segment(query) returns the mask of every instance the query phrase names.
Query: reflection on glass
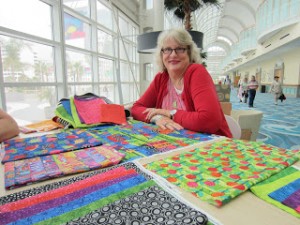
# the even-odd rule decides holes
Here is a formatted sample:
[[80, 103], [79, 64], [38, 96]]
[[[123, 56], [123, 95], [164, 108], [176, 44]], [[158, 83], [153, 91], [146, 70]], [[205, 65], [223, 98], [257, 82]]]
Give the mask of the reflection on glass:
[[113, 37], [107, 33], [100, 30], [98, 30], [98, 52], [101, 53], [106, 54], [111, 56], [115, 55], [113, 53]]
[[92, 85], [70, 85], [69, 83], [68, 88], [68, 96], [81, 95], [88, 93], [94, 92], [92, 90]]
[[51, 119], [54, 115], [54, 111], [57, 101], [56, 92], [57, 94], [56, 88], [53, 86], [45, 87], [41, 86], [35, 87], [30, 86], [26, 87], [16, 87], [12, 88], [10, 87], [5, 88], [5, 92], [7, 104], [7, 109], [8, 113], [14, 117], [19, 125], [25, 125], [36, 122], [39, 122], [46, 119]]
[[1, 50], [0, 52], [3, 64], [3, 78], [4, 82], [55, 82], [55, 76], [53, 54], [53, 48], [48, 46], [18, 39], [6, 37], [0, 35], [0, 44]]
[[91, 56], [79, 53], [68, 51], [67, 52], [67, 81], [70, 82], [91, 82], [92, 80], [91, 60]]
[[111, 9], [110, 9], [103, 4], [99, 1], [97, 1], [97, 22], [98, 22], [106, 27], [112, 29], [110, 30], [114, 30], [113, 21], [113, 17]]
[[118, 96], [118, 94], [114, 92], [118, 89], [114, 87], [116, 86], [112, 84], [102, 84], [104, 85], [99, 85], [100, 91], [100, 95], [105, 97], [109, 99], [111, 101], [116, 104], [120, 104], [119, 103], [118, 99], [116, 99], [116, 96]]
[[63, 0], [63, 4], [69, 7], [83, 15], [87, 17], [90, 17], [90, 11], [89, 4], [89, 0]]
[[150, 82], [151, 81], [153, 80], [154, 76], [154, 68], [152, 63], [147, 63], [143, 66], [145, 66], [145, 80]]
[[99, 67], [99, 81], [102, 82], [111, 82], [116, 81], [116, 79], [114, 71], [113, 61], [108, 59], [100, 58], [98, 59]]
[[87, 49], [89, 50], [91, 45], [90, 32], [90, 26], [86, 23], [85, 23], [81, 20], [66, 13], [64, 13], [64, 22], [65, 36], [65, 40], [66, 44], [81, 48]]
[[120, 64], [121, 77], [120, 75], [121, 79], [121, 82], [126, 82], [133, 81], [133, 80], [130, 74], [131, 74], [131, 73], [128, 63], [122, 62]]
[[134, 102], [137, 98], [138, 97], [137, 90], [134, 84], [135, 83], [124, 84], [123, 82], [121, 86], [122, 87], [123, 99], [123, 103], [126, 104]]
[[24, 1], [16, 0], [0, 0], [0, 26], [6, 27], [15, 30], [27, 33], [48, 39], [52, 39], [52, 32], [51, 13], [52, 7], [44, 2], [37, 0], [28, 0]]

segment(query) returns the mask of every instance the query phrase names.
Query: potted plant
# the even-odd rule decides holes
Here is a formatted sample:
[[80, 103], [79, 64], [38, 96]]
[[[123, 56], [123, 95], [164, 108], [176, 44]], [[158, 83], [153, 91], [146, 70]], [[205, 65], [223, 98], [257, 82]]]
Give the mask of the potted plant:
[[200, 9], [202, 6], [207, 5], [215, 5], [219, 6], [219, 1], [217, 0], [165, 0], [164, 2], [164, 6], [167, 11], [171, 11], [174, 10], [174, 16], [176, 17], [184, 22], [185, 29], [189, 31], [192, 30], [192, 25], [191, 21], [192, 13], [193, 12]]

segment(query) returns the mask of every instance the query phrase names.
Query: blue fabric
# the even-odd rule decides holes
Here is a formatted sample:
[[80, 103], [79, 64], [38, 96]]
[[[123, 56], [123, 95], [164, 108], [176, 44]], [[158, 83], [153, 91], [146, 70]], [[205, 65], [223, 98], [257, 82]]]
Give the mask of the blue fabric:
[[300, 178], [284, 186], [269, 194], [269, 198], [270, 197], [280, 202], [282, 202], [295, 192], [299, 190], [300, 190]]
[[138, 176], [119, 182], [104, 189], [100, 189], [83, 197], [67, 203], [37, 214], [33, 216], [22, 219], [10, 224], [20, 225], [37, 223], [38, 222], [52, 218], [76, 209], [89, 204], [95, 201], [106, 197], [137, 185], [147, 181], [143, 176], [139, 175]]

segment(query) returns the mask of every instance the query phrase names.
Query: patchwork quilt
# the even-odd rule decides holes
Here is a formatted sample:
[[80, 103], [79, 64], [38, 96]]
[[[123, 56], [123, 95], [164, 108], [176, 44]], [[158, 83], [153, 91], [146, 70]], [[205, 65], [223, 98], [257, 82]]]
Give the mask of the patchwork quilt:
[[127, 125], [119, 126], [112, 126], [104, 128], [100, 127], [89, 129], [89, 131], [96, 135], [99, 140], [107, 147], [113, 148], [126, 154], [126, 160], [132, 160], [143, 157], [148, 156], [159, 153], [166, 152], [178, 148], [201, 142], [206, 141], [213, 140], [221, 137], [212, 135], [200, 133], [195, 132], [187, 130], [174, 131], [157, 129], [157, 126], [133, 120], [129, 120]]
[[[10, 140], [5, 143], [5, 156], [3, 159], [5, 171], [5, 188], [10, 189], [48, 179], [105, 167], [113, 165], [121, 161], [125, 162], [178, 148], [202, 141], [210, 140], [217, 138], [211, 135], [198, 133], [186, 130], [172, 132], [164, 130], [159, 130], [156, 126], [132, 120], [129, 124], [121, 126], [113, 125], [105, 125], [94, 128], [86, 129], [73, 129], [63, 130], [59, 133], [44, 135], [37, 137]], [[106, 162], [107, 157], [111, 160], [110, 154], [115, 154], [118, 160]], [[115, 153], [118, 151], [119, 155]]]
[[32, 158], [4, 163], [5, 173], [5, 188], [10, 189], [39, 181], [77, 173], [84, 172], [95, 169], [104, 168], [118, 164], [125, 156], [125, 155], [113, 149], [108, 149], [102, 146], [98, 146], [85, 149], [69, 152]]
[[204, 144], [202, 147], [196, 148], [188, 152], [179, 154], [175, 156], [169, 157], [153, 162], [144, 165], [145, 168], [159, 175], [164, 178], [169, 182], [179, 187], [201, 199], [219, 207], [230, 201], [233, 198], [239, 195], [257, 183], [265, 179], [291, 165], [299, 159], [299, 150], [287, 150], [259, 142], [251, 142], [235, 139], [223, 139], [216, 142]]
[[155, 224], [159, 225], [168, 224], [191, 224], [198, 225], [207, 224], [207, 217], [199, 211], [194, 209], [177, 199], [170, 193], [166, 191], [147, 175], [139, 171], [134, 164], [129, 163], [117, 166], [111, 168], [79, 176], [67, 180], [17, 193], [0, 198], [1, 224], [93, 224]]
[[257, 184], [250, 189], [255, 195], [271, 204], [272, 204], [281, 209], [287, 212], [300, 219], [300, 186], [299, 182], [300, 178], [300, 170], [293, 167], [289, 167], [285, 169], [267, 179], [262, 182]]
[[4, 142], [5, 154], [2, 160], [2, 163], [23, 159], [36, 157], [41, 156], [56, 154], [63, 152], [75, 150], [90, 147], [98, 146], [102, 144], [92, 133], [87, 131], [83, 129], [70, 129], [66, 130], [63, 130], [57, 133], [49, 134], [38, 136], [25, 138], [21, 138], [11, 139]]

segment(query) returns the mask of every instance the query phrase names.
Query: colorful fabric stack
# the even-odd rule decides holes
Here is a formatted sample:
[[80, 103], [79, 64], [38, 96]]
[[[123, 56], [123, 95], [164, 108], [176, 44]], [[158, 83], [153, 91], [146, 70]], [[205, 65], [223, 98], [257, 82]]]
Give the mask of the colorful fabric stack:
[[89, 171], [95, 169], [104, 168], [118, 164], [125, 156], [125, 155], [115, 150], [99, 146], [80, 150], [58, 154], [50, 155], [15, 161], [5, 163], [4, 167], [5, 169], [5, 188], [10, 189], [31, 183], [44, 180], [77, 173]]
[[274, 175], [262, 182], [252, 187], [251, 186], [251, 191], [257, 196], [262, 199], [295, 216], [300, 218], [300, 176], [300, 171], [293, 167], [289, 167], [285, 169]]
[[274, 174], [291, 165], [299, 159], [299, 150], [286, 150], [258, 142], [251, 142], [235, 139], [224, 139], [217, 142], [204, 144], [203, 146], [187, 152], [183, 153], [157, 161], [146, 164], [145, 168], [154, 172], [173, 184], [178, 186], [187, 191], [192, 193], [201, 199], [217, 206], [221, 206], [228, 202], [234, 197], [239, 195], [257, 183], [264, 180]]
[[11, 139], [4, 142], [5, 152], [4, 158], [2, 159], [2, 163], [11, 161], [48, 155], [85, 148], [88, 147], [98, 146], [102, 144], [92, 133], [87, 131], [83, 129], [70, 129], [66, 130], [63, 130], [57, 133], [49, 134], [38, 136], [25, 138], [21, 138]]
[[113, 103], [105, 97], [98, 96], [92, 93], [87, 93], [83, 95], [76, 95], [69, 98], [69, 99], [65, 98], [60, 100], [56, 109], [55, 110], [56, 115], [63, 124], [67, 123], [70, 126], [74, 128], [84, 128], [96, 126], [107, 123], [122, 124], [126, 124], [126, 116], [124, 106], [115, 104], [111, 104]]
[[[65, 223], [72, 224], [171, 224], [207, 224], [207, 216], [181, 202], [163, 189], [147, 176], [140, 172], [131, 164], [118, 166], [94, 175], [83, 178], [77, 178], [77, 181], [70, 179], [68, 184], [59, 181], [51, 186], [46, 186], [39, 188], [14, 194], [0, 198], [1, 224], [61, 224]], [[30, 197], [26, 197], [30, 191]]]

